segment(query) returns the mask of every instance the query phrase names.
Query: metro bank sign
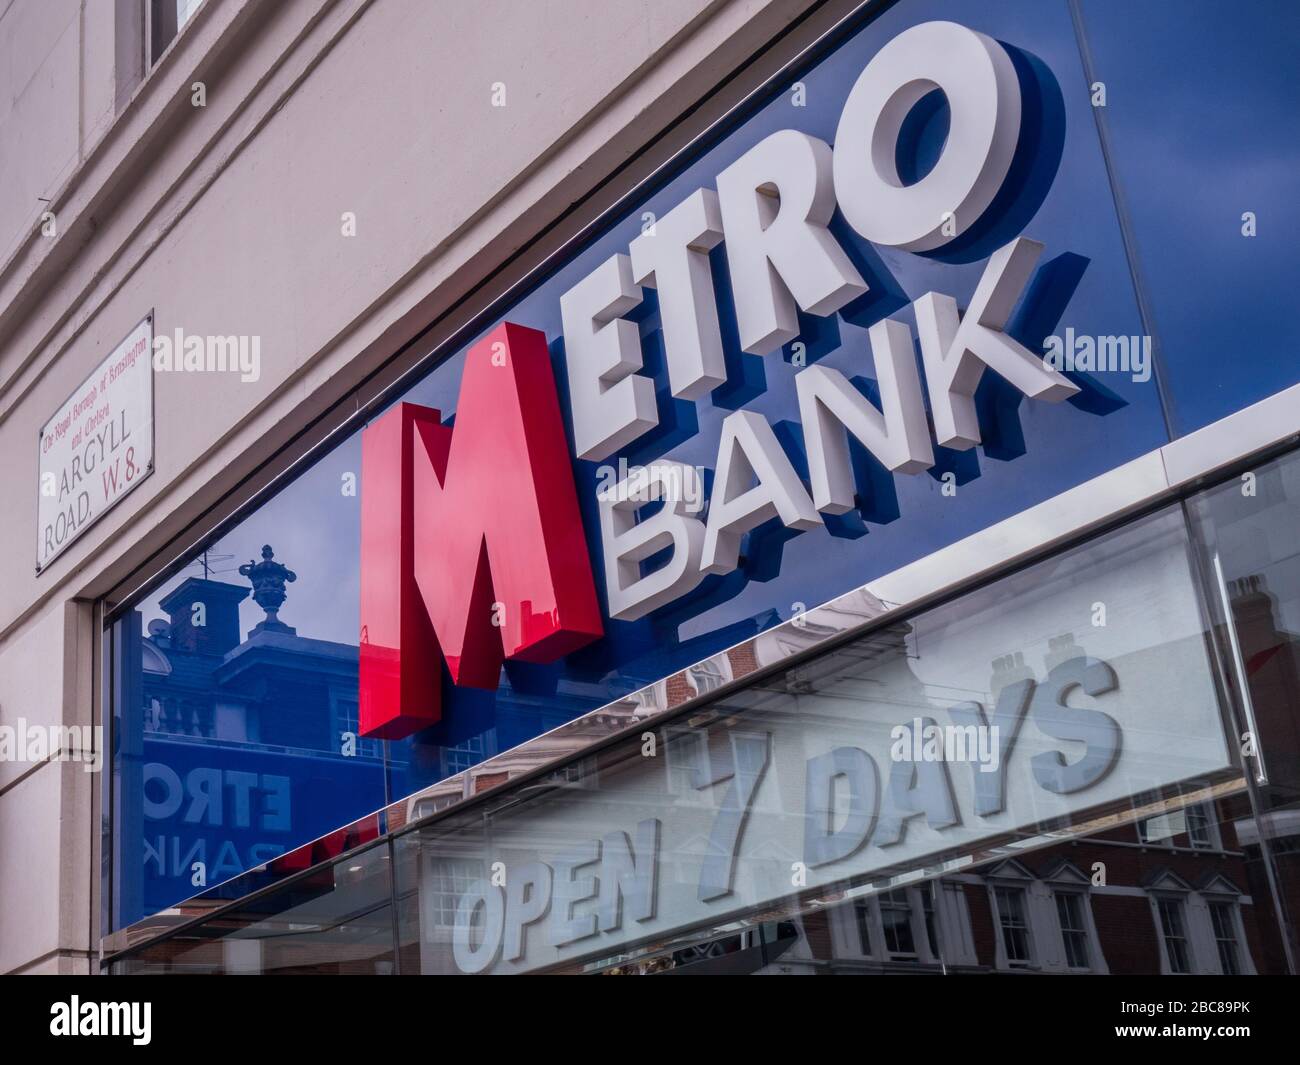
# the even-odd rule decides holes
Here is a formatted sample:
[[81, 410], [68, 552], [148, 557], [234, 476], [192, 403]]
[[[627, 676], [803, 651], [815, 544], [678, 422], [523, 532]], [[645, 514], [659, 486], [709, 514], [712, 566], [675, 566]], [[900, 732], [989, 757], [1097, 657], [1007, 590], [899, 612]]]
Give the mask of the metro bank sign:
[[[935, 466], [934, 445], [965, 452], [982, 442], [974, 394], [987, 368], [1027, 397], [1055, 404], [1080, 388], [1004, 330], [1033, 275], [1044, 245], [1019, 236], [993, 251], [964, 311], [952, 296], [931, 290], [912, 302], [923, 380], [909, 323], [885, 316], [868, 328], [878, 404], [834, 367], [809, 363], [793, 377], [807, 469], [806, 484], [766, 418], [739, 408], [723, 419], [707, 508], [691, 490], [696, 471], [665, 457], [599, 493], [599, 559], [607, 600], [602, 617], [574, 476], [574, 460], [604, 462], [657, 428], [656, 383], [646, 375], [639, 327], [628, 316], [656, 289], [668, 388], [676, 401], [698, 401], [727, 382], [728, 370], [709, 252], [724, 246], [740, 349], [752, 358], [768, 357], [801, 336], [798, 315], [833, 316], [871, 287], [829, 227], [837, 208], [851, 229], [877, 248], [919, 253], [940, 251], [979, 224], [1004, 187], [1022, 135], [1022, 88], [1007, 48], [990, 37], [948, 21], [915, 25], [894, 37], [865, 65], [843, 103], [833, 144], [788, 127], [768, 135], [716, 175], [716, 188], [700, 187], [560, 296], [572, 453], [544, 333], [505, 321], [467, 351], [453, 428], [432, 408], [401, 402], [366, 427], [362, 441], [360, 729], [366, 735], [397, 739], [439, 721], [443, 661], [454, 684], [495, 690], [503, 661], [552, 662], [602, 637], [608, 619], [631, 622], [687, 595], [708, 576], [736, 570], [745, 534], [775, 519], [794, 534], [856, 507], [851, 438], [892, 474], [917, 474]], [[899, 175], [899, 143], [916, 105], [938, 88], [949, 103], [949, 130], [938, 159], [918, 181]]]

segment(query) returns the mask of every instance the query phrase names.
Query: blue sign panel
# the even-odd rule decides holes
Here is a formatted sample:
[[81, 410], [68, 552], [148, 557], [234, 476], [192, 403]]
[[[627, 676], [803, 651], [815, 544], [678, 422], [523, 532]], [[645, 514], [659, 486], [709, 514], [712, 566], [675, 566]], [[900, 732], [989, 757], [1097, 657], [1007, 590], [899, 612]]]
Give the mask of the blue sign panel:
[[[993, 253], [1021, 235], [1041, 242], [1045, 249], [1005, 332], [1032, 351], [1044, 352], [1046, 337], [1132, 337], [1137, 351], [1143, 331], [1068, 10], [1012, 3], [974, 15], [968, 6], [948, 3], [899, 4], [865, 28], [611, 227], [524, 299], [484, 324], [484, 333], [501, 319], [543, 330], [549, 340], [563, 404], [568, 373], [560, 297], [642, 234], [648, 217], [660, 219], [699, 188], [714, 189], [719, 174], [771, 134], [793, 129], [833, 144], [847, 95], [874, 55], [906, 28], [928, 20], [955, 19], [1001, 42], [1013, 61], [1024, 105], [1020, 144], [1001, 192], [976, 231], [931, 253], [877, 247], [860, 236], [837, 209], [828, 229], [869, 286], [867, 293], [827, 317], [799, 311], [799, 337], [763, 358], [741, 351], [726, 240], [708, 253], [727, 365], [727, 381], [702, 400], [679, 400], [670, 394], [658, 293], [647, 286], [642, 303], [624, 316], [637, 322], [645, 373], [655, 381], [658, 425], [602, 461], [575, 462], [578, 494], [598, 585], [606, 580], [597, 497], [612, 474], [668, 458], [702, 470], [707, 494], [714, 482], [722, 421], [736, 410], [753, 411], [771, 426], [805, 484], [809, 478], [795, 377], [808, 365], [837, 369], [877, 404], [880, 398], [868, 329], [886, 317], [903, 322], [916, 337], [915, 299], [937, 291], [967, 308]], [[746, 535], [738, 570], [704, 579], [691, 593], [636, 621], [606, 620], [606, 638], [551, 667], [506, 665], [514, 691], [535, 694], [590, 692], [593, 707], [642, 686], [1148, 451], [1168, 440], [1151, 364], [1134, 361], [1120, 370], [1064, 372], [1080, 389], [1064, 403], [1036, 402], [990, 371], [983, 376], [975, 396], [982, 444], [965, 452], [935, 446], [933, 467], [918, 475], [892, 475], [865, 450], [854, 448], [856, 508], [800, 533], [773, 519]], [[402, 795], [437, 778], [421, 770], [425, 746], [453, 745], [498, 719], [502, 698], [458, 688], [441, 725], [393, 747], [410, 752], [405, 767], [394, 759], [392, 791]], [[941, 100], [920, 102], [899, 139], [899, 158], [921, 172], [940, 154], [952, 110]], [[455, 411], [464, 349], [402, 398], [448, 412]]]

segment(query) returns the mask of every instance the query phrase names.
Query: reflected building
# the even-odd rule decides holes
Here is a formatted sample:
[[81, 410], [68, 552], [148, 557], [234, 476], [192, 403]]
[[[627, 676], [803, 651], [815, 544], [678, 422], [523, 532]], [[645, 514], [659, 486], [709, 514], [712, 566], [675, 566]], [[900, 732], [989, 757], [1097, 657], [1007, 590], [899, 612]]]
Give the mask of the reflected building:
[[[158, 601], [167, 617], [151, 619], [139, 646], [139, 717], [120, 722], [124, 760], [121, 786], [123, 818], [145, 839], [143, 868], [120, 871], [123, 905], [141, 906], [146, 912], [172, 905], [264, 864], [340, 823], [339, 788], [368, 790], [382, 803], [384, 766], [380, 742], [357, 737], [357, 647], [304, 636], [277, 617], [293, 574], [276, 562], [268, 545], [261, 562], [240, 567], [254, 587], [189, 576]], [[241, 637], [239, 608], [251, 594], [266, 616]], [[137, 610], [133, 627], [144, 621]]]
[[[1139, 802], [1117, 827], [1080, 835], [1071, 841], [972, 867], [967, 871], [880, 890], [853, 886], [818, 909], [605, 970], [615, 975], [675, 972], [734, 974], [905, 973], [1034, 973], [1071, 975], [1284, 974], [1289, 970], [1256, 820], [1245, 788], [1207, 797], [1192, 782], [1184, 790], [1197, 798], [1164, 797], [1159, 814]], [[1231, 600], [1261, 734], [1270, 738], [1264, 763], [1279, 769], [1268, 781], [1270, 793], [1294, 797], [1300, 744], [1300, 638], [1279, 628], [1278, 603], [1258, 575], [1232, 582]], [[1300, 815], [1292, 802], [1264, 816], [1272, 852], [1282, 874], [1284, 912], [1295, 912], [1300, 871]], [[992, 662], [990, 694], [1033, 675], [1018, 652]], [[1049, 665], [1080, 652], [1069, 635], [1053, 641]], [[896, 642], [905, 641], [905, 626], [896, 626]]]
[[[515, 746], [517, 736], [544, 734], [590, 704], [591, 696], [563, 680], [550, 691], [516, 691], [506, 671], [496, 693], [474, 693], [477, 713], [460, 715], [454, 734], [439, 726], [401, 746], [358, 736], [358, 646], [305, 636], [278, 616], [298, 575], [277, 562], [268, 544], [260, 560], [238, 567], [253, 587], [202, 577], [186, 577], [158, 600], [165, 617], [148, 620], [137, 610], [128, 627], [142, 633], [138, 649], [139, 670], [123, 680], [138, 689], [139, 716], [121, 721], [123, 765], [118, 802], [123, 830], [139, 832], [144, 841], [142, 869], [119, 871], [119, 903], [126, 913], [144, 914], [179, 906], [184, 913], [200, 913], [259, 884], [258, 870], [269, 864], [272, 877], [339, 853], [346, 838], [354, 844], [378, 836], [377, 817], [354, 833], [339, 827], [352, 822], [359, 802], [378, 812], [392, 790], [409, 790], [411, 780], [435, 782], [406, 804], [394, 807], [383, 821], [391, 830], [438, 807], [438, 782], [449, 778], [456, 797], [490, 788], [535, 765], [537, 752], [529, 754], [526, 765], [494, 764], [491, 771], [471, 776], [467, 771]], [[265, 616], [241, 635], [240, 607], [250, 596]], [[616, 706], [610, 708], [608, 726], [615, 729], [625, 717]], [[562, 743], [553, 757], [568, 753]]]

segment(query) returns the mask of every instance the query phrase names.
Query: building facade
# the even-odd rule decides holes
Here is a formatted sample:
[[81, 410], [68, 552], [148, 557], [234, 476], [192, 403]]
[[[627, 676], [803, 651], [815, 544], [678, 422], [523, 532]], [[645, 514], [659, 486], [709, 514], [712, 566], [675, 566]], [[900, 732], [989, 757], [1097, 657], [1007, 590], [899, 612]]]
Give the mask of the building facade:
[[1290, 313], [1300, 81], [1289, 46], [1300, 26], [1292, 4], [1076, 0], [680, 0], [449, 5], [387, 0], [12, 0], [0, 13], [0, 436], [8, 511], [0, 560], [0, 971], [22, 973], [749, 973], [1284, 974], [1300, 965], [1300, 331]]

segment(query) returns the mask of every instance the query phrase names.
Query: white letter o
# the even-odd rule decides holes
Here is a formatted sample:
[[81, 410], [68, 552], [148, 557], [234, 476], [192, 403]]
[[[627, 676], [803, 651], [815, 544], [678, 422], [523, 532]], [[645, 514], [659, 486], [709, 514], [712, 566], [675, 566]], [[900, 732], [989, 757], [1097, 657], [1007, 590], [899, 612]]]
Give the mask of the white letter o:
[[[872, 243], [915, 251], [935, 249], [971, 227], [991, 203], [1006, 177], [1018, 142], [1021, 117], [1021, 96], [1016, 71], [1005, 49], [992, 38], [952, 22], [932, 21], [912, 27], [891, 40], [872, 58], [850, 91], [837, 126], [832, 173], [838, 204], [854, 230]], [[896, 167], [897, 141], [903, 122], [916, 102], [938, 87], [946, 96], [951, 114], [949, 134], [940, 158], [928, 174], [910, 186], [903, 186]], [[953, 219], [949, 234], [942, 233], [945, 220]]]
[[[472, 884], [460, 899], [455, 913], [453, 931], [453, 953], [456, 964], [462, 972], [472, 974], [481, 973], [495, 963], [500, 953], [504, 926], [505, 904], [501, 889], [482, 879]], [[477, 948], [473, 943], [473, 918], [481, 906], [483, 913], [482, 935]]]

